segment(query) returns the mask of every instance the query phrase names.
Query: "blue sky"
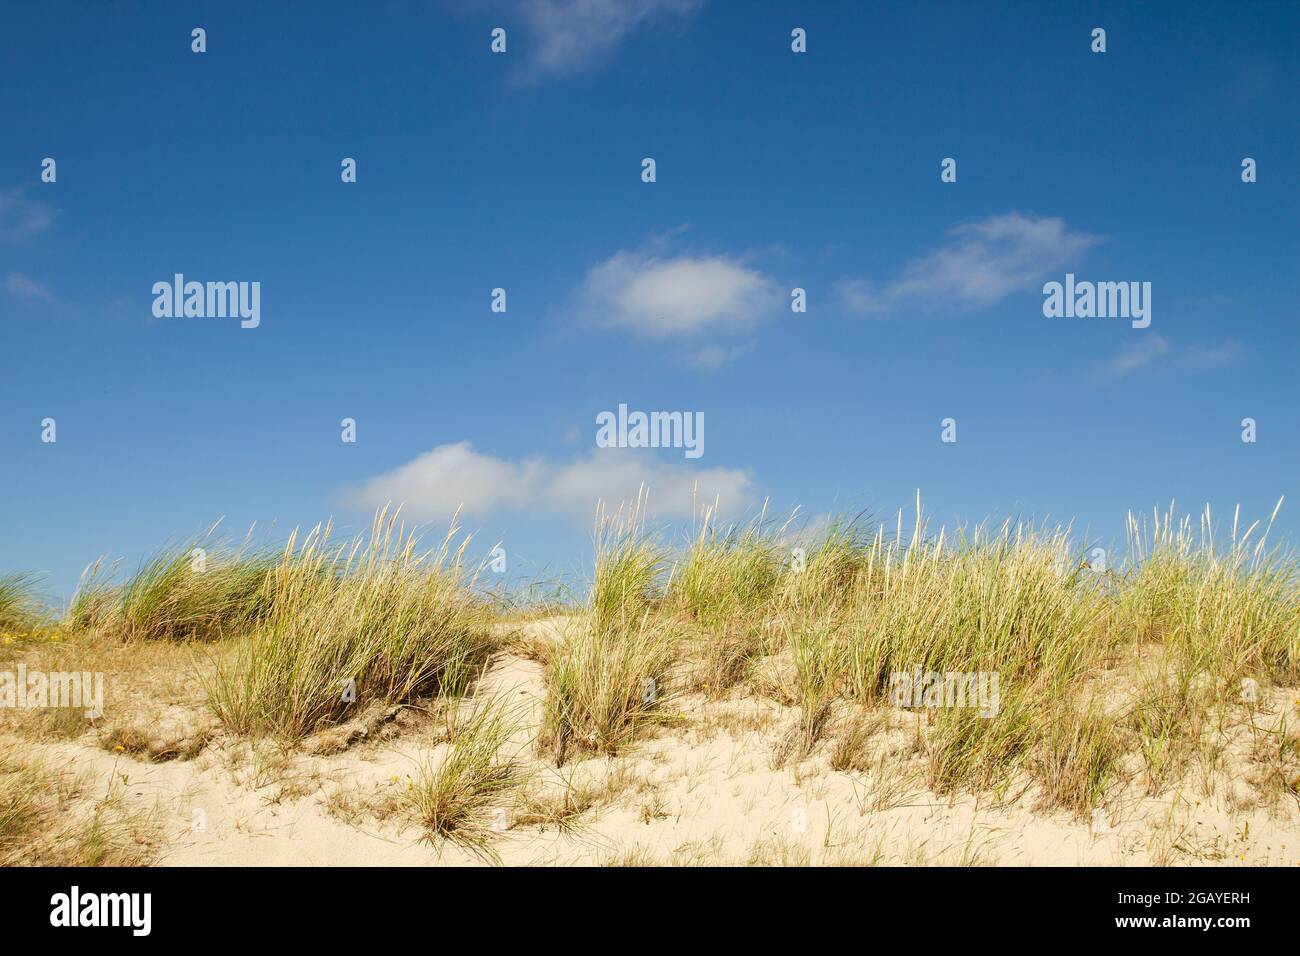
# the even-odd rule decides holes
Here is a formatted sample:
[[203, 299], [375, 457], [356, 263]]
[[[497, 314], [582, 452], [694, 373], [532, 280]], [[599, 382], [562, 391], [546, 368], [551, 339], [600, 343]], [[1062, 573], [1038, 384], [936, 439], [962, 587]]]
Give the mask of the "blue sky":
[[[937, 524], [1011, 515], [1073, 520], [1108, 542], [1121, 535], [1125, 511], [1169, 504], [1265, 517], [1282, 494], [1281, 531], [1295, 540], [1300, 433], [1297, 422], [1300, 10], [1295, 4], [1009, 4], [733, 3], [716, 0], [559, 0], [513, 3], [9, 5], [0, 35], [4, 135], [0, 158], [0, 572], [38, 571], [51, 598], [66, 599], [86, 563], [104, 554], [131, 567], [154, 548], [202, 531], [219, 517], [237, 537], [251, 524], [273, 536], [333, 514], [343, 532], [368, 526], [371, 504], [398, 496], [412, 518], [440, 530], [455, 500], [481, 551], [502, 539], [514, 579], [580, 574], [588, 559], [594, 499], [620, 497], [645, 479], [660, 520], [684, 519], [694, 484], [736, 516], [770, 498], [772, 511], [894, 513], [920, 491]], [[154, 318], [152, 285], [179, 272], [194, 280], [261, 282], [261, 325], [243, 330], [234, 318]], [[706, 451], [595, 448], [596, 414], [619, 407], [704, 413]], [[1070, 272], [1081, 280], [1151, 282], [1151, 320], [1044, 317], [1042, 285]], [[793, 287], [807, 289], [807, 313], [790, 312]], [[508, 31], [505, 54], [489, 51], [493, 27]], [[357, 183], [341, 182], [342, 158], [357, 159]], [[1107, 29], [1107, 52], [1090, 51], [1092, 28]], [[340, 420], [357, 420], [357, 442], [340, 441]], [[807, 53], [791, 52], [792, 28], [807, 30]], [[1242, 158], [1257, 160], [1258, 182], [1242, 183]], [[939, 181], [944, 157], [957, 160], [957, 182]], [[57, 182], [40, 182], [43, 158], [57, 160]], [[191, 52], [192, 28], [207, 30], [207, 52]], [[1242, 418], [1257, 420], [1258, 441], [1242, 443]], [[507, 290], [506, 313], [489, 310], [494, 287]], [[939, 441], [945, 417], [957, 420], [957, 442]], [[656, 182], [641, 182], [642, 158], [656, 159]], [[57, 442], [40, 441], [44, 418], [57, 420]]]

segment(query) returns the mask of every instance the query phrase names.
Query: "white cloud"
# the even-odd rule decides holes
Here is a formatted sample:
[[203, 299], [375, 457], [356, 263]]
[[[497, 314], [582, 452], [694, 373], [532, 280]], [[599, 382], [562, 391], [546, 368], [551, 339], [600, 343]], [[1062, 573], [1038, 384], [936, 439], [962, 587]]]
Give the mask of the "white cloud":
[[1093, 364], [1089, 370], [1093, 377], [1102, 380], [1111, 380], [1121, 378], [1159, 363], [1186, 369], [1200, 369], [1218, 366], [1232, 362], [1239, 356], [1241, 349], [1238, 343], [1229, 341], [1218, 345], [1175, 347], [1160, 335], [1146, 335], [1140, 339], [1125, 346], [1116, 356]]
[[44, 286], [32, 279], [20, 273], [15, 272], [8, 275], [5, 284], [6, 292], [22, 297], [32, 299], [50, 301], [53, 297]]
[[695, 513], [701, 505], [718, 501], [720, 510], [726, 514], [736, 514], [755, 502], [751, 478], [743, 471], [723, 468], [695, 469], [685, 465], [660, 462], [632, 449], [602, 449], [589, 458], [561, 468], [554, 475], [545, 491], [545, 498], [556, 508], [583, 517], [591, 517], [598, 499], [609, 504], [635, 500], [641, 486], [649, 491], [649, 513], [668, 518], [686, 518]]
[[939, 248], [906, 264], [899, 276], [883, 285], [860, 279], [842, 281], [837, 289], [846, 308], [865, 315], [879, 315], [911, 307], [972, 309], [990, 306], [1011, 293], [1032, 287], [1044, 275], [1071, 262], [1078, 255], [1101, 240], [1097, 237], [1069, 231], [1063, 219], [1011, 212], [974, 223], [959, 224], [948, 230], [946, 241]]
[[8, 241], [18, 241], [43, 232], [52, 224], [54, 216], [52, 209], [45, 203], [27, 199], [20, 190], [16, 189], [4, 194], [0, 194], [0, 239]]
[[1110, 359], [1095, 364], [1092, 369], [1095, 376], [1103, 378], [1120, 378], [1140, 370], [1168, 353], [1170, 348], [1168, 341], [1161, 335], [1145, 335], [1136, 341], [1125, 345], [1119, 354]]
[[521, 507], [529, 503], [541, 476], [542, 465], [533, 459], [515, 463], [477, 453], [468, 442], [440, 446], [395, 469], [371, 480], [355, 496], [358, 503], [376, 508], [390, 502], [407, 504], [407, 512], [417, 517], [448, 517], [463, 505], [466, 512], [482, 514], [504, 507]]
[[629, 330], [642, 337], [661, 339], [717, 330], [744, 329], [779, 308], [783, 297], [775, 281], [733, 259], [721, 256], [664, 258], [636, 252], [622, 251], [589, 270], [578, 293], [578, 312], [589, 321]]
[[534, 457], [515, 462], [477, 452], [467, 441], [435, 448], [400, 467], [373, 479], [352, 496], [352, 504], [371, 510], [390, 503], [403, 505], [403, 513], [417, 520], [446, 520], [460, 508], [463, 514], [481, 516], [504, 509], [566, 513], [584, 521], [593, 517], [598, 500], [612, 506], [635, 499], [642, 486], [649, 490], [649, 513], [665, 518], [686, 518], [693, 514], [697, 505], [719, 500], [722, 512], [735, 515], [754, 504], [756, 498], [751, 479], [745, 471], [721, 468], [698, 469], [684, 464], [659, 461], [641, 449], [600, 449], [590, 456], [562, 466], [546, 463]]
[[1211, 346], [1192, 346], [1184, 349], [1180, 357], [1181, 363], [1186, 366], [1194, 368], [1200, 368], [1224, 365], [1236, 360], [1242, 351], [1240, 343], [1233, 341], [1228, 341], [1219, 345]]
[[705, 346], [687, 355], [686, 360], [689, 364], [697, 367], [714, 370], [750, 352], [755, 348], [756, 342], [751, 341], [735, 346], [727, 346], [715, 344]]
[[532, 76], [575, 74], [603, 63], [625, 37], [647, 19], [662, 14], [688, 18], [703, 5], [703, 0], [522, 0], [520, 11], [529, 28], [531, 49], [527, 73]]

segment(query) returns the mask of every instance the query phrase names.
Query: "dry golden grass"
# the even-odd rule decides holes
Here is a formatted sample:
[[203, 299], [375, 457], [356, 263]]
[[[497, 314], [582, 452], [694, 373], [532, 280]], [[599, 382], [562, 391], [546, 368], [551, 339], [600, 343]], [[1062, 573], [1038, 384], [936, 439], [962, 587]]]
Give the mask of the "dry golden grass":
[[24, 639], [40, 626], [42, 617], [35, 595], [35, 579], [29, 575], [15, 574], [0, 577], [0, 642], [11, 644]]
[[419, 552], [417, 536], [398, 525], [396, 514], [377, 514], [369, 539], [332, 547], [328, 527], [314, 529], [299, 546], [293, 535], [267, 581], [277, 597], [265, 619], [257, 622], [228, 654], [216, 657], [207, 689], [214, 711], [223, 724], [235, 733], [299, 738], [348, 718], [371, 703], [402, 704], [440, 694], [452, 697], [465, 691], [496, 643], [486, 610], [465, 589], [460, 565], [467, 539], [454, 548], [455, 526], [434, 551]]
[[[510, 742], [518, 720], [497, 704], [482, 704], [465, 721], [457, 726], [450, 748], [439, 759], [421, 765], [402, 798], [402, 805], [407, 814], [424, 829], [429, 838], [445, 838], [491, 856], [490, 837], [494, 826], [504, 830], [508, 825], [506, 795], [526, 784], [528, 777], [517, 753], [510, 753]], [[488, 816], [494, 810], [498, 811], [496, 823]]]
[[11, 744], [0, 744], [0, 866], [141, 866], [153, 861], [161, 840], [160, 829], [151, 812], [129, 808], [115, 780], [101, 797], [93, 796], [84, 777], [70, 768], [59, 768], [44, 760], [30, 757]]
[[589, 752], [615, 754], [631, 742], [640, 726], [655, 720], [669, 695], [666, 679], [676, 652], [676, 642], [662, 624], [645, 619], [628, 627], [609, 625], [602, 629], [588, 627], [571, 634], [550, 658], [546, 670], [547, 693], [538, 745], [560, 766], [573, 753]]
[[47, 674], [72, 672], [88, 676], [96, 683], [102, 674], [103, 713], [92, 717], [85, 707], [0, 708], [0, 729], [32, 741], [77, 739], [90, 733], [104, 749], [125, 751], [149, 760], [188, 759], [200, 751], [212, 735], [215, 724], [204, 703], [200, 670], [203, 662], [193, 646], [180, 642], [121, 642], [117, 636], [97, 630], [78, 632], [65, 628], [49, 630], [38, 639], [25, 642], [5, 666], [25, 665], [28, 671]]
[[[1038, 786], [1039, 806], [1083, 817], [1138, 771], [1150, 795], [1180, 784], [1193, 768], [1209, 788], [1225, 757], [1231, 721], [1241, 721], [1239, 690], [1244, 680], [1266, 688], [1300, 683], [1300, 580], [1294, 555], [1267, 547], [1268, 526], [1233, 527], [1220, 547], [1207, 512], [1196, 540], [1189, 520], [1157, 514], [1149, 527], [1131, 518], [1127, 556], [1113, 568], [1090, 566], [1070, 529], [1004, 523], [955, 534], [929, 532], [919, 502], [913, 523], [868, 529], [861, 518], [831, 524], [794, 559], [785, 559], [781, 529], [765, 528], [763, 521], [719, 531], [707, 510], [695, 536], [678, 557], [657, 546], [634, 510], [599, 534], [592, 619], [601, 623], [548, 659], [548, 720], [542, 742], [558, 760], [573, 746], [607, 750], [625, 745], [636, 722], [647, 717], [635, 703], [637, 682], [678, 658], [687, 687], [716, 698], [741, 688], [798, 708], [798, 717], [775, 746], [774, 764], [797, 763], [817, 750], [840, 701], [871, 709], [891, 706], [892, 681], [900, 674], [995, 675], [1000, 688], [994, 709], [929, 705], [915, 716], [914, 749], [925, 759], [927, 785], [939, 793], [1005, 791], [1016, 781]], [[867, 742], [874, 730], [859, 720], [834, 736], [832, 765], [859, 771], [871, 764]], [[1130, 679], [1098, 685], [1098, 678], [1118, 668]], [[1287, 772], [1259, 777], [1284, 783]]]

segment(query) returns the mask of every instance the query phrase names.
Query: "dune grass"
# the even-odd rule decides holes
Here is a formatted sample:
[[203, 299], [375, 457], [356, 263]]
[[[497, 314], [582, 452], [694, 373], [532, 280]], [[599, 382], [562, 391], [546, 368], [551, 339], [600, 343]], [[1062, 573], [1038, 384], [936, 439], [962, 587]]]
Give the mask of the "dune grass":
[[1065, 810], [1081, 820], [1103, 802], [1109, 791], [1122, 775], [1124, 741], [1119, 719], [1095, 701], [1082, 704], [1068, 703], [1052, 708], [1047, 721], [1038, 730], [1037, 749], [1032, 759], [1031, 772], [1041, 790], [1040, 807]]
[[41, 617], [38, 602], [35, 595], [35, 579], [32, 575], [14, 574], [0, 577], [0, 635], [12, 641], [26, 636], [39, 626]]
[[766, 603], [781, 580], [782, 558], [778, 540], [782, 529], [767, 529], [763, 511], [748, 525], [719, 527], [715, 508], [711, 506], [703, 510], [694, 538], [673, 566], [666, 590], [666, 601], [671, 610], [709, 622], [726, 621]]
[[[1149, 796], [1166, 792], [1196, 768], [1204, 780], [1222, 768], [1228, 738], [1246, 739], [1257, 787], [1277, 798], [1296, 791], [1297, 736], [1274, 711], [1256, 712], [1270, 690], [1300, 685], [1300, 572], [1295, 555], [1269, 542], [1274, 517], [1244, 527], [1236, 514], [1222, 540], [1208, 510], [1196, 521], [1169, 511], [1129, 520], [1127, 541], [1111, 566], [1091, 563], [1073, 529], [1009, 521], [953, 531], [930, 529], [918, 499], [915, 515], [875, 525], [862, 516], [826, 522], [816, 535], [794, 535], [761, 513], [751, 522], [723, 527], [709, 508], [678, 550], [647, 527], [645, 494], [629, 505], [597, 516], [594, 571], [585, 614], [556, 641], [538, 638], [546, 690], [536, 748], [558, 766], [585, 755], [619, 753], [665, 716], [664, 703], [690, 693], [764, 695], [791, 709], [774, 763], [796, 765], [824, 748], [832, 766], [845, 772], [879, 772], [884, 755], [871, 739], [897, 730], [886, 716], [902, 705], [912, 771], [938, 794], [1033, 787], [1039, 807], [1082, 818], [1132, 780]], [[294, 741], [377, 708], [464, 696], [506, 634], [500, 601], [483, 600], [463, 567], [466, 545], [455, 527], [429, 551], [385, 509], [366, 537], [333, 544], [329, 524], [292, 536], [277, 554], [211, 543], [195, 565], [195, 542], [158, 553], [120, 586], [92, 567], [47, 650], [24, 650], [49, 668], [112, 647], [187, 649], [193, 641], [207, 644], [201, 682], [215, 720], [233, 733]], [[444, 769], [430, 768], [413, 799], [430, 831], [451, 832], [514, 770], [486, 757], [502, 722], [484, 717]], [[991, 711], [946, 701], [899, 703], [894, 682], [901, 675], [995, 675], [1000, 693]], [[139, 715], [123, 711], [101, 730], [123, 749], [149, 737], [160, 760], [202, 745], [203, 727], [149, 735]], [[39, 618], [30, 578], [0, 579], [0, 619], [6, 628], [31, 628]], [[86, 721], [62, 729], [27, 720], [44, 735], [80, 734]]]
[[590, 594], [588, 621], [547, 654], [545, 674], [547, 694], [537, 748], [560, 765], [575, 752], [616, 753], [631, 741], [639, 724], [651, 719], [661, 705], [668, 670], [675, 657], [676, 643], [657, 611], [663, 603], [664, 552], [643, 527], [646, 499], [643, 492], [636, 502], [610, 514], [598, 508], [595, 544], [595, 570]]
[[598, 508], [594, 543], [595, 569], [589, 603], [592, 626], [597, 632], [632, 627], [650, 610], [652, 602], [657, 602], [660, 580], [664, 571], [665, 552], [645, 530], [646, 496], [643, 490], [636, 500], [609, 514], [602, 506]]
[[399, 525], [396, 513], [379, 512], [368, 538], [333, 546], [328, 525], [315, 528], [300, 541], [292, 534], [280, 559], [267, 578], [267, 586], [275, 596], [267, 612], [229, 654], [216, 658], [207, 691], [218, 718], [235, 733], [298, 738], [356, 715], [372, 704], [402, 705], [436, 694], [451, 696], [463, 693], [494, 644], [484, 609], [469, 595], [461, 566], [468, 537], [455, 544], [458, 532], [454, 524], [438, 548], [420, 552], [418, 535]]
[[820, 738], [829, 718], [833, 702], [843, 694], [851, 644], [847, 629], [839, 622], [824, 618], [796, 618], [780, 622], [784, 641], [790, 657], [790, 697], [799, 709], [799, 720], [779, 745], [773, 761], [778, 766], [790, 760], [798, 761], [807, 756]]
[[23, 848], [48, 812], [44, 805], [44, 795], [54, 789], [51, 785], [50, 774], [43, 766], [33, 761], [21, 759], [14, 751], [0, 752], [0, 862], [9, 862]]
[[651, 621], [648, 615], [633, 625], [597, 629], [593, 626], [577, 629], [552, 655], [545, 673], [547, 691], [538, 747], [560, 765], [573, 753], [591, 752], [615, 754], [631, 742], [639, 726], [655, 718], [667, 697], [667, 675], [676, 653], [676, 642], [662, 623]]
[[674, 628], [683, 636], [683, 658], [690, 661], [688, 681], [693, 688], [714, 696], [723, 695], [747, 677], [754, 661], [766, 648], [765, 623], [769, 604], [782, 579], [783, 552], [780, 538], [784, 529], [768, 526], [764, 511], [746, 525], [718, 526], [715, 507], [704, 508], [695, 532], [685, 549], [671, 561], [662, 604], [663, 617], [674, 619]]
[[[868, 587], [873, 566], [871, 562], [872, 547], [878, 549], [885, 544], [885, 528], [877, 527], [873, 533], [868, 529], [865, 514], [861, 513], [851, 518], [833, 517], [810, 541], [806, 536], [790, 543], [789, 573], [784, 575], [777, 596], [780, 607], [805, 614], [840, 612]], [[799, 548], [800, 562], [796, 563], [794, 547]]]
[[156, 555], [141, 567], [122, 588], [118, 608], [124, 638], [135, 640], [215, 640], [248, 626], [269, 611], [270, 595], [265, 585], [273, 565], [269, 558], [259, 555], [204, 553], [201, 558], [197, 547], [184, 547]]
[[489, 818], [495, 808], [503, 825], [507, 823], [504, 796], [527, 783], [528, 775], [517, 755], [510, 753], [510, 740], [519, 720], [509, 714], [502, 703], [476, 704], [471, 715], [456, 727], [453, 740], [441, 759], [421, 765], [402, 798], [402, 804], [410, 816], [425, 829], [427, 836], [445, 838], [481, 854], [493, 857], [489, 842], [495, 821]]
[[[652, 671], [687, 656], [688, 687], [710, 694], [751, 680], [751, 691], [770, 689], [799, 712], [777, 750], [777, 764], [813, 753], [839, 700], [870, 710], [893, 705], [890, 682], [900, 674], [995, 675], [1002, 691], [996, 708], [987, 714], [974, 707], [928, 706], [914, 716], [929, 785], [938, 792], [998, 790], [1018, 779], [1037, 786], [1041, 806], [1085, 817], [1127, 773], [1128, 754], [1138, 760], [1149, 792], [1173, 786], [1192, 765], [1213, 766], [1212, 736], [1224, 734], [1243, 682], [1293, 687], [1300, 679], [1300, 579], [1294, 554], [1266, 545], [1272, 521], [1242, 529], [1236, 516], [1221, 547], [1207, 511], [1197, 540], [1188, 519], [1158, 512], [1150, 526], [1131, 519], [1127, 547], [1113, 567], [1090, 563], [1073, 529], [1007, 521], [966, 530], [930, 532], [918, 498], [914, 519], [872, 527], [861, 517], [830, 522], [794, 556], [789, 535], [757, 521], [721, 529], [708, 509], [688, 544], [677, 554], [656, 545], [642, 522], [624, 520], [599, 537], [590, 629], [567, 643], [550, 663], [544, 745], [558, 761], [573, 747], [609, 751], [627, 744], [644, 713], [635, 690]], [[837, 762], [860, 763], [839, 741]], [[1119, 668], [1127, 682], [1099, 679]]]
[[243, 630], [268, 614], [274, 596], [268, 578], [275, 565], [275, 554], [251, 548], [246, 540], [239, 549], [214, 536], [215, 526], [208, 533], [181, 545], [165, 548], [150, 556], [121, 584], [112, 582], [102, 559], [88, 567], [69, 606], [64, 625], [71, 631], [101, 629], [127, 641], [213, 641]]
[[152, 862], [159, 839], [159, 825], [150, 813], [128, 807], [119, 788], [112, 788], [97, 800], [93, 800], [82, 777], [24, 753], [21, 748], [0, 743], [0, 866], [139, 866]]
[[1266, 525], [1258, 522], [1241, 529], [1239, 508], [1234, 514], [1227, 547], [1216, 547], [1214, 523], [1208, 509], [1200, 516], [1199, 535], [1194, 534], [1190, 516], [1178, 519], [1171, 508], [1166, 514], [1154, 514], [1149, 524], [1129, 515], [1129, 545], [1133, 569], [1124, 582], [1121, 605], [1141, 640], [1158, 642], [1192, 672], [1208, 674], [1225, 687], [1246, 678], [1295, 684], [1300, 678], [1300, 586], [1295, 555], [1268, 544], [1269, 533], [1281, 505], [1280, 500]]

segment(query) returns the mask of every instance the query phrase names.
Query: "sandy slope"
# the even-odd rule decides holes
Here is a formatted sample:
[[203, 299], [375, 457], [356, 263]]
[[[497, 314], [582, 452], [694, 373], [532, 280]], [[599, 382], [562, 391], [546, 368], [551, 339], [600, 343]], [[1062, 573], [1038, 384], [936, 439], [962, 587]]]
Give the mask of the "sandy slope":
[[[878, 774], [831, 771], [824, 745], [798, 766], [772, 769], [772, 750], [793, 712], [751, 697], [713, 703], [695, 697], [668, 703], [682, 717], [618, 758], [590, 758], [557, 771], [536, 758], [531, 747], [544, 693], [541, 665], [517, 656], [496, 659], [478, 691], [486, 699], [509, 701], [522, 724], [514, 742], [535, 769], [540, 789], [557, 792], [562, 780], [602, 787], [607, 793], [568, 830], [515, 822], [517, 811], [497, 815], [492, 845], [506, 864], [678, 863], [1089, 864], [1203, 863], [1289, 865], [1300, 863], [1300, 817], [1294, 806], [1233, 812], [1226, 790], [1207, 798], [1188, 785], [1182, 797], [1120, 799], [1103, 831], [1064, 815], [1035, 813], [1029, 793], [996, 805], [993, 797], [938, 797], [904, 775], [905, 762], [886, 763]], [[161, 865], [411, 865], [482, 864], [485, 859], [448, 841], [424, 842], [418, 828], [335, 812], [341, 797], [371, 797], [403, 787], [420, 760], [439, 757], [426, 728], [414, 727], [388, 741], [368, 739], [330, 756], [288, 755], [218, 736], [195, 760], [148, 764], [96, 746], [94, 739], [28, 746], [91, 775], [95, 787], [106, 790], [115, 777], [133, 806], [154, 808], [164, 831]], [[555, 635], [556, 623], [544, 623], [534, 636]]]

